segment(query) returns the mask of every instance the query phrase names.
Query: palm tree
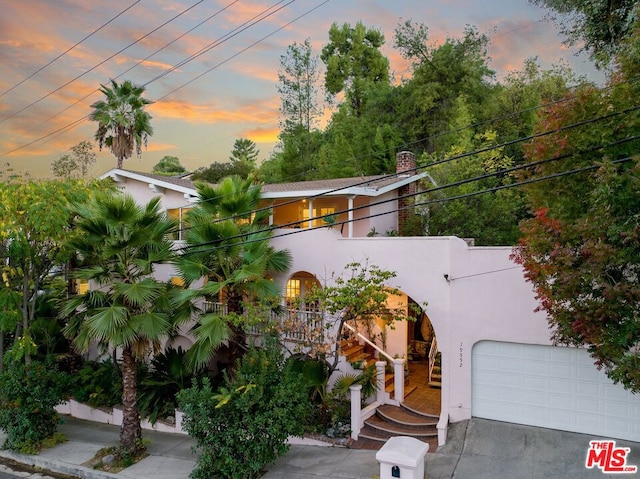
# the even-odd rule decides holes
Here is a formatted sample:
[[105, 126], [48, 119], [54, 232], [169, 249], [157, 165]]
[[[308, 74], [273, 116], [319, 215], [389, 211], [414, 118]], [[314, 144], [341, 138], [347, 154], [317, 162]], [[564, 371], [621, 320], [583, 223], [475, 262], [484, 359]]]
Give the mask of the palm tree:
[[199, 202], [186, 218], [190, 226], [186, 236], [187, 247], [178, 260], [178, 267], [187, 284], [206, 277], [206, 284], [193, 293], [215, 303], [220, 296], [226, 301], [226, 311], [202, 314], [193, 330], [196, 341], [189, 351], [192, 366], [196, 368], [205, 365], [213, 356], [217, 348], [224, 342], [229, 342], [233, 365], [246, 349], [245, 316], [245, 307], [248, 302], [280, 296], [280, 290], [270, 278], [271, 274], [287, 271], [291, 263], [290, 253], [286, 250], [276, 250], [270, 244], [272, 233], [266, 225], [268, 210], [258, 211], [261, 195], [260, 186], [253, 183], [252, 178], [244, 179], [238, 176], [226, 177], [217, 187], [206, 184], [196, 184]]
[[125, 80], [119, 85], [115, 80], [111, 80], [111, 88], [101, 84], [101, 91], [107, 99], [95, 102], [90, 106], [94, 109], [88, 117], [93, 121], [98, 122], [98, 128], [95, 134], [95, 139], [99, 142], [100, 150], [104, 144], [111, 150], [117, 160], [117, 168], [122, 168], [123, 160], [131, 157], [135, 149], [137, 155], [141, 154], [142, 145], [146, 145], [148, 137], [152, 135], [153, 130], [150, 124], [151, 117], [143, 108], [153, 102], [141, 97], [146, 88], [134, 85], [130, 80]]
[[138, 206], [130, 196], [103, 194], [86, 203], [75, 208], [77, 234], [68, 240], [68, 247], [77, 254], [78, 269], [73, 272], [76, 278], [92, 281], [96, 287], [86, 293], [70, 297], [63, 306], [62, 313], [68, 322], [64, 332], [81, 351], [85, 352], [94, 344], [122, 352], [122, 392], [123, 419], [120, 436], [120, 450], [128, 454], [134, 454], [142, 449], [140, 420], [137, 402], [137, 360], [147, 358], [150, 352], [158, 350], [161, 340], [173, 333], [178, 326], [189, 319], [188, 310], [179, 315], [171, 285], [157, 281], [152, 275], [155, 264], [173, 260], [172, 243], [166, 239], [168, 234], [177, 227], [176, 223], [166, 218], [160, 209], [160, 198], [155, 198], [144, 207]]

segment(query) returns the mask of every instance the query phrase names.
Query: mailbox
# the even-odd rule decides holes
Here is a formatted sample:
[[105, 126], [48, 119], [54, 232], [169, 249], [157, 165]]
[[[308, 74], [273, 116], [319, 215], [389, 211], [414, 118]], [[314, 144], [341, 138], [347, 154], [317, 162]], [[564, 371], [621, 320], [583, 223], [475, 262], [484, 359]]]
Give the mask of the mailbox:
[[426, 455], [429, 448], [428, 444], [412, 437], [401, 436], [390, 438], [376, 454], [376, 459], [380, 464], [380, 479], [391, 479], [395, 478], [408, 479], [424, 479], [425, 461]]

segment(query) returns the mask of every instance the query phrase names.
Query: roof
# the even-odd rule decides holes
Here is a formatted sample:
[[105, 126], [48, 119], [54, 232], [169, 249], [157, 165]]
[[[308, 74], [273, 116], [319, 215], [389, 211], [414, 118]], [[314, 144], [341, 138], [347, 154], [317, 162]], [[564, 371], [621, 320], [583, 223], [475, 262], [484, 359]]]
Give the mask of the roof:
[[[399, 174], [383, 175], [317, 180], [297, 182], [266, 184], [261, 187], [263, 199], [290, 198], [312, 196], [321, 194], [336, 196], [378, 196], [424, 178], [428, 173], [420, 173], [415, 175]], [[188, 179], [176, 176], [166, 176], [115, 168], [100, 176], [101, 179], [110, 177], [117, 181], [122, 177], [129, 178], [148, 183], [150, 188], [166, 188], [181, 192], [188, 196], [196, 196], [195, 183]]]

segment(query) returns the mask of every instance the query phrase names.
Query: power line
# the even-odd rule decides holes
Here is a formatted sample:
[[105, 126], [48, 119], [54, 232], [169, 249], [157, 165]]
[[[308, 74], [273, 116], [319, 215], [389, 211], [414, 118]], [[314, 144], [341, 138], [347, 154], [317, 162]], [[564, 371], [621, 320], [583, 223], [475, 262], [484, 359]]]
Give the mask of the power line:
[[[145, 87], [199, 57], [216, 47], [243, 32], [252, 26], [260, 22], [288, 6], [297, 0], [290, 0], [284, 5], [269, 13], [269, 11], [286, 0], [280, 0], [271, 6], [265, 9], [229, 32], [210, 43], [206, 46], [202, 48], [197, 52], [182, 60], [175, 65], [171, 67], [142, 85]], [[174, 91], [172, 91], [157, 100], [161, 100]]]
[[[458, 186], [462, 184], [519, 170], [526, 169], [545, 163], [562, 159], [579, 154], [589, 153], [636, 140], [640, 139], [640, 135], [612, 142], [611, 144], [569, 153], [556, 157], [514, 167], [507, 170], [502, 170], [453, 183], [429, 190], [412, 193], [398, 197], [380, 201], [332, 213], [332, 216], [356, 211], [400, 200], [431, 193], [435, 191]], [[601, 166], [597, 164], [540, 177], [532, 178], [526, 180], [450, 197], [438, 198], [412, 204], [389, 211], [368, 215], [350, 220], [339, 221], [321, 227], [326, 227], [346, 224], [350, 222], [378, 217], [408, 209], [472, 197], [501, 190], [520, 186], [588, 171]], [[318, 217], [304, 220], [299, 220], [230, 237], [224, 240], [240, 239], [256, 234], [273, 231], [277, 229], [298, 226], [314, 219], [323, 219]], [[220, 242], [214, 241], [195, 245], [188, 245], [182, 248], [188, 255], [190, 248], [199, 248]], [[275, 238], [315, 228], [305, 228], [273, 236]], [[633, 160], [632, 156], [611, 161], [612, 164]], [[232, 219], [240, 215], [236, 215], [215, 221], [211, 223]], [[208, 252], [200, 249], [196, 252]], [[242, 214], [245, 216], [251, 212]], [[212, 251], [219, 249], [215, 247]]]
[[[281, 27], [262, 37], [223, 61], [206, 70], [202, 73], [169, 92], [160, 98], [161, 100], [181, 89], [187, 85], [193, 82], [240, 55], [270, 37], [287, 27], [316, 10], [330, 1], [331, 0], [325, 0], [316, 6], [281, 26]], [[292, 3], [296, 0], [291, 0], [285, 5], [274, 12], [271, 13], [264, 18], [266, 18], [276, 12]]]
[[14, 117], [52, 95], [85, 75], [89, 73], [113, 58], [157, 31], [192, 9], [205, 0], [200, 0], [194, 4], [173, 17], [149, 32], [105, 59], [96, 65], [85, 71], [37, 100], [34, 101], [4, 118], [0, 120], [0, 124], [4, 123], [5, 121]]
[[0, 98], [13, 90], [46, 68], [78, 46], [125, 13], [141, 1], [142, 0], [137, 0], [124, 10], [96, 29], [53, 59], [11, 87], [0, 94]]
[[[331, 0], [325, 0], [325, 1], [277, 29], [270, 34], [253, 43], [248, 47], [244, 48], [241, 52], [233, 55], [209, 70], [195, 78], [183, 84], [162, 97], [161, 99], [165, 98], [170, 94], [182, 88], [191, 82], [225, 63], [231, 59], [246, 51], [289, 25], [312, 12], [321, 6], [329, 2]], [[24, 145], [19, 146], [11, 150], [1, 153], [0, 157], [8, 155], [46, 139], [64, 131], [78, 124], [84, 120], [88, 119], [89, 115], [85, 115], [85, 116], [68, 125], [67, 125], [34, 140]], [[275, 12], [272, 13], [259, 20], [260, 22]], [[263, 13], [274, 7], [273, 6], [263, 11]], [[285, 0], [282, 0], [274, 5], [276, 5]], [[294, 0], [290, 0], [289, 4], [293, 2]], [[155, 81], [161, 77], [151, 80]], [[254, 22], [253, 25], [259, 22]], [[187, 59], [184, 62], [191, 60]], [[172, 68], [174, 69], [178, 67], [177, 66]]]
[[[161, 51], [165, 49], [204, 24], [240, 1], [241, 0], [234, 0], [194, 26], [152, 53], [136, 63], [132, 66], [115, 76], [113, 79], [117, 79], [121, 77], [154, 56]], [[101, 90], [97, 88], [86, 95], [52, 116], [41, 122], [39, 126], [49, 122], [63, 113], [94, 94]]]
[[[522, 181], [522, 182], [496, 187], [453, 197], [437, 199], [398, 208], [392, 211], [387, 211], [375, 214], [368, 215], [351, 221], [358, 221], [378, 217], [404, 210], [426, 205], [465, 198], [493, 192], [504, 189], [522, 186], [528, 184], [554, 179], [595, 169], [600, 167], [600, 165], [591, 165], [585, 167], [545, 176]], [[279, 234], [269, 237], [270, 240], [295, 234], [299, 234], [316, 229], [334, 227], [332, 226], [347, 224], [351, 220], [346, 220], [314, 228], [302, 228]], [[260, 233], [280, 229], [279, 227], [257, 231], [253, 231], [225, 239], [226, 240], [254, 236]], [[185, 251], [186, 247], [182, 249], [185, 255], [199, 253], [204, 253], [213, 252], [231, 245], [224, 245], [211, 248], [205, 250]], [[241, 242], [232, 244], [235, 246], [254, 243], [260, 241], [264, 241], [264, 238], [256, 238], [254, 239], [246, 239]], [[633, 157], [626, 157], [610, 162], [614, 164], [633, 160]], [[209, 246], [206, 244], [194, 245], [194, 247]]]
[[[537, 133], [498, 144], [455, 155], [420, 166], [409, 169], [402, 173], [412, 172], [416, 173], [420, 170], [468, 157], [498, 149], [517, 143], [531, 140], [552, 134], [566, 131], [577, 127], [584, 126], [600, 121], [635, 111], [640, 110], [640, 104], [618, 112], [611, 112], [601, 116], [581, 121], [555, 129]], [[397, 177], [398, 173], [395, 173], [379, 176], [373, 180], [370, 178], [349, 185], [348, 188], [359, 186], [366, 185], [374, 181], [380, 181]], [[313, 195], [306, 196], [304, 199], [311, 200], [344, 190], [346, 187], [339, 187]], [[301, 198], [297, 198], [280, 203], [275, 207], [280, 207], [299, 202]], [[509, 169], [509, 171], [513, 171], [532, 166], [532, 163]], [[268, 210], [273, 207], [266, 206], [257, 209], [251, 213], [256, 213]], [[446, 188], [447, 184], [430, 190], [428, 191], [434, 191]], [[216, 220], [213, 222], [222, 221], [229, 219], [233, 219], [241, 215]], [[604, 146], [599, 146], [594, 149], [588, 151], [596, 151]], [[562, 155], [559, 159], [563, 158], [571, 155]], [[504, 173], [508, 170], [503, 170], [499, 173]], [[254, 188], [261, 188], [257, 184]], [[607, 146], [612, 146], [618, 143], [615, 143]], [[547, 160], [539, 163], [541, 163], [551, 160]], [[247, 215], [244, 212], [242, 216]]]

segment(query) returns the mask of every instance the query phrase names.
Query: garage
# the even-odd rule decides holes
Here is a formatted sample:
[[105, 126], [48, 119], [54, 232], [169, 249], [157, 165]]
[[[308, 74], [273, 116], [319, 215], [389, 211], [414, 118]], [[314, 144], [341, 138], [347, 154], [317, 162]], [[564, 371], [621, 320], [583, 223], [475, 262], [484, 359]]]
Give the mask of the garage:
[[603, 372], [597, 370], [587, 352], [581, 349], [489, 341], [481, 341], [474, 346], [472, 354], [472, 415], [476, 417], [569, 431], [640, 442], [640, 396], [635, 396], [607, 378]]

